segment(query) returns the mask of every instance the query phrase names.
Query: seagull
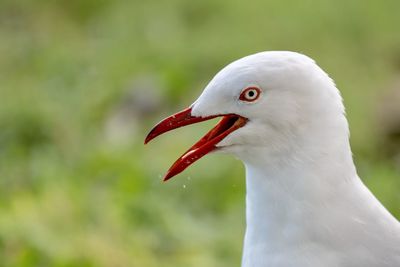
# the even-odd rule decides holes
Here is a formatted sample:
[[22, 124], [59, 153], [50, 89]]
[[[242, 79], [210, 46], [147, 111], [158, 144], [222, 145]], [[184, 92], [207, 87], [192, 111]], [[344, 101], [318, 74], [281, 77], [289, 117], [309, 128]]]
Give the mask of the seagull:
[[168, 180], [208, 153], [217, 152], [232, 154], [244, 163], [246, 175], [246, 230], [244, 239], [242, 267], [393, 267], [400, 266], [400, 224], [374, 196], [362, 182], [356, 171], [349, 142], [349, 130], [341, 95], [332, 79], [310, 58], [300, 53], [285, 51], [268, 51], [247, 56], [227, 65], [211, 80], [197, 100], [189, 107], [163, 120], [153, 128], [145, 139], [145, 143], [166, 132], [180, 127], [220, 117], [220, 122], [180, 157], [169, 169], [163, 180]]

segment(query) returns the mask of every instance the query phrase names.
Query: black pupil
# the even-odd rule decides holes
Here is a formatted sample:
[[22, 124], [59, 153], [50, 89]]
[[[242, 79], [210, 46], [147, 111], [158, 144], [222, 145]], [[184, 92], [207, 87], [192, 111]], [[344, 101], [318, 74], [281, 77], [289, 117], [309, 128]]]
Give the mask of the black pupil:
[[252, 90], [248, 92], [248, 96], [251, 97], [253, 97], [255, 94], [256, 93]]

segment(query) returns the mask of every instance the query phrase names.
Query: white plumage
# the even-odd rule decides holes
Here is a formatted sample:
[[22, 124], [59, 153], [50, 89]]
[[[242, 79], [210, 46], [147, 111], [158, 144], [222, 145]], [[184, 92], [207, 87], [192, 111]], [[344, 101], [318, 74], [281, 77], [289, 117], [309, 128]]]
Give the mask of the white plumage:
[[[311, 58], [294, 52], [262, 52], [238, 60], [225, 67], [211, 81], [200, 96], [185, 114], [191, 111], [193, 118], [205, 118], [221, 114], [236, 114], [247, 119], [247, 123], [225, 137], [217, 145], [217, 151], [233, 154], [244, 162], [246, 169], [246, 216], [247, 226], [244, 243], [242, 267], [400, 267], [400, 224], [381, 204], [364, 185], [358, 176], [353, 161], [349, 141], [349, 130], [340, 94], [332, 80]], [[255, 101], [241, 101], [240, 96], [244, 88], [255, 87], [261, 89], [261, 96]], [[192, 154], [197, 153], [199, 149], [195, 146], [193, 150], [185, 155], [173, 168], [177, 169]], [[160, 126], [155, 135], [171, 129]], [[173, 173], [182, 171], [186, 166]]]

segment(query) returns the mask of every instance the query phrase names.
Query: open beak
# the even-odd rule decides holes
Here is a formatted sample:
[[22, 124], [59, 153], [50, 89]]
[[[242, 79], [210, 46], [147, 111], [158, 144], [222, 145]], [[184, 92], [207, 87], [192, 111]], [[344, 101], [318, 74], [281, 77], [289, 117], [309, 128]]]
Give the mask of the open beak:
[[213, 128], [178, 159], [170, 168], [164, 178], [164, 182], [183, 171], [190, 165], [208, 153], [216, 149], [219, 142], [232, 132], [245, 125], [248, 119], [235, 114], [215, 115], [204, 117], [197, 117], [191, 115], [192, 108], [191, 107], [166, 118], [157, 124], [150, 132], [147, 136], [144, 143], [146, 144], [156, 137], [164, 133], [177, 128], [196, 123], [212, 119], [218, 117], [222, 117], [218, 124]]

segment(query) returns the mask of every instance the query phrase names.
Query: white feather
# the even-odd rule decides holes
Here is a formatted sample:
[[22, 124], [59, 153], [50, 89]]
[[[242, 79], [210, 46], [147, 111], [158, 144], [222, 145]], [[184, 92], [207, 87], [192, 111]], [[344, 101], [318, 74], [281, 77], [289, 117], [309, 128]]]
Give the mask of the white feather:
[[[333, 82], [324, 71], [319, 68], [312, 59], [297, 52], [260, 52], [229, 64], [216, 75], [193, 105], [193, 115], [200, 116], [231, 113], [239, 114], [250, 119], [246, 125], [228, 136], [218, 144], [223, 152], [232, 153], [243, 161], [246, 167], [247, 198], [246, 217], [247, 222], [242, 267], [312, 267], [317, 266], [332, 267], [336, 266], [355, 267], [391, 267], [400, 266], [400, 224], [379, 202], [362, 183], [356, 172], [349, 143], [349, 132], [341, 97]], [[244, 88], [255, 85], [262, 89], [262, 96], [254, 103], [246, 103], [237, 99]]]

